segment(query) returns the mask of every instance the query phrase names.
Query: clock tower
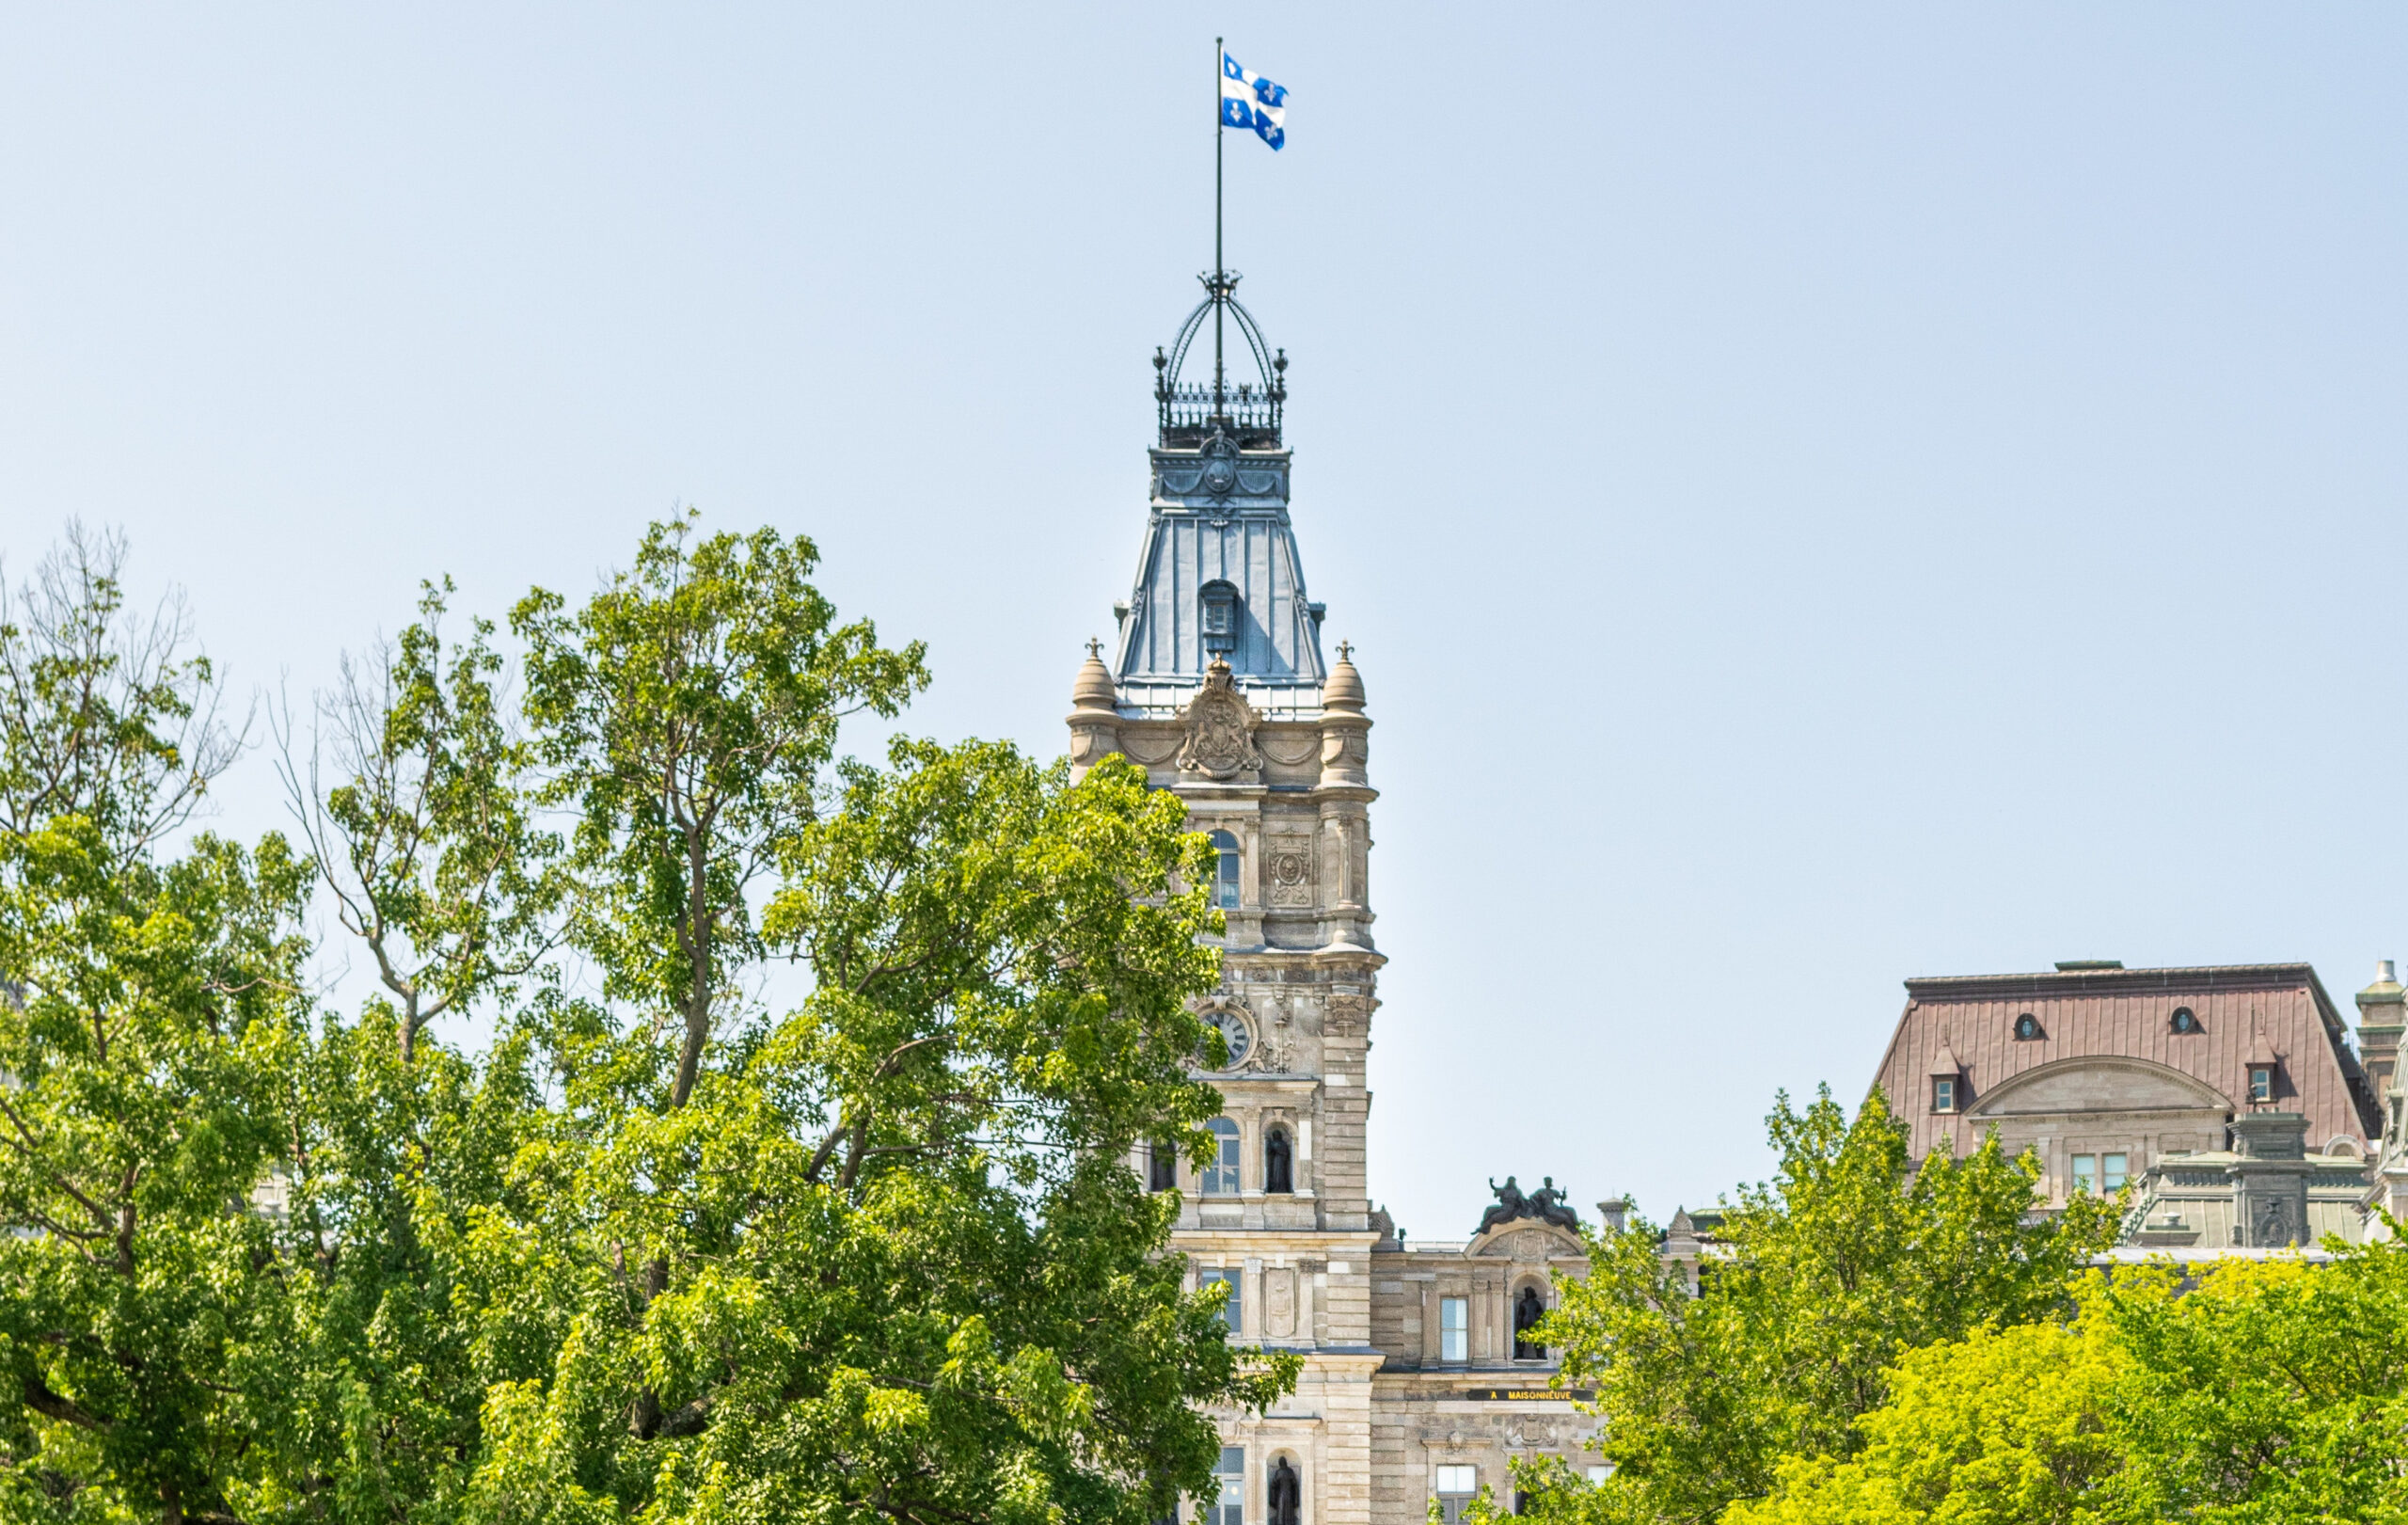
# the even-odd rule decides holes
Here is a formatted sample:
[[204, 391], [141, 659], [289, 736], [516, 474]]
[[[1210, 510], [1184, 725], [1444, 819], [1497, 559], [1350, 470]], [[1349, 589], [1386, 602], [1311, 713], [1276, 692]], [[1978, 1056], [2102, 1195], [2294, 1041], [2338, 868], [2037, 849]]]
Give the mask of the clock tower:
[[[1228, 1285], [1234, 1339], [1301, 1352], [1306, 1365], [1296, 1391], [1265, 1415], [1222, 1413], [1225, 1497], [1211, 1525], [1368, 1522], [1371, 1517], [1372, 1382], [1383, 1358], [1371, 1345], [1371, 1253], [1387, 1228], [1375, 1228], [1365, 1178], [1366, 1063], [1379, 967], [1368, 892], [1368, 720], [1363, 683], [1343, 643], [1324, 659], [1322, 605], [1308, 598], [1290, 515], [1291, 454], [1281, 437], [1287, 363], [1234, 297], [1235, 274], [1205, 276], [1206, 295], [1156, 360], [1159, 438], [1149, 453], [1150, 504], [1133, 590], [1120, 605], [1109, 654], [1096, 642], [1074, 684], [1070, 760], [1081, 770], [1117, 751], [1144, 767], [1156, 786], [1176, 791], [1219, 852], [1213, 894], [1227, 919], [1222, 985], [1201, 1009], [1227, 1039], [1227, 1066], [1206, 1074], [1226, 1099], [1215, 1159], [1200, 1172], [1184, 1161], [1144, 1162], [1153, 1182], [1183, 1194], [1174, 1243], [1196, 1279]], [[1209, 324], [1214, 343], [1211, 381], [1183, 380], [1183, 364]], [[1250, 380], [1231, 382], [1221, 348], [1233, 336]]]

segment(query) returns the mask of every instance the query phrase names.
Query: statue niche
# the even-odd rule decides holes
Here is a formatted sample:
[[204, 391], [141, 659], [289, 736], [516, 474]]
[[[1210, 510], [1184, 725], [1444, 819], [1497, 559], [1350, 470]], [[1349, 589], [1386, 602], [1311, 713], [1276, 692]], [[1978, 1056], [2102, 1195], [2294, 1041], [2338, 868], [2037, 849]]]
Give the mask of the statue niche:
[[1292, 1147], [1285, 1128], [1275, 1128], [1268, 1133], [1264, 1146], [1264, 1191], [1269, 1194], [1292, 1194]]
[[1270, 1525], [1301, 1525], [1301, 1491], [1298, 1474], [1288, 1458], [1282, 1455], [1273, 1470], [1268, 1483], [1267, 1499]]
[[1544, 1318], [1545, 1311], [1543, 1298], [1535, 1286], [1525, 1285], [1515, 1299], [1513, 1310], [1513, 1323], [1514, 1338], [1513, 1356], [1514, 1359], [1545, 1359], [1545, 1348], [1536, 1342], [1529, 1334]]

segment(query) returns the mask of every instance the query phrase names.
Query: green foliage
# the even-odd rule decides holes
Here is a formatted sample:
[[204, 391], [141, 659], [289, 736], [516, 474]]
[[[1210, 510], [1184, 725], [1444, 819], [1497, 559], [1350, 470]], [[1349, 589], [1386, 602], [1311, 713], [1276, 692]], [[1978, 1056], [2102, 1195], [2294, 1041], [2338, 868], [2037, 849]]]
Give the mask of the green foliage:
[[2359, 1247], [2337, 1247], [2333, 1263], [2229, 1261], [2203, 1270], [2193, 1287], [2162, 1263], [2084, 1278], [2077, 1319], [2003, 1330], [1989, 1328], [1907, 1354], [1893, 1373], [1891, 1401], [1861, 1421], [1865, 1445], [1851, 1460], [1800, 1455], [1784, 1461], [1772, 1497], [1730, 1511], [1732, 1525], [1852, 1525], [1859, 1521], [1946, 1521], [1953, 1525], [2136, 1525], [2174, 1518], [2210, 1522], [2393, 1521], [2408, 1517], [2402, 1435], [2408, 1432], [2408, 1249], [2395, 1240]]
[[2062, 1311], [2071, 1274], [2113, 1237], [2113, 1205], [2081, 1199], [2060, 1215], [2034, 1218], [2037, 1162], [2005, 1158], [1993, 1136], [1961, 1158], [1939, 1150], [1918, 1165], [1909, 1157], [1906, 1127], [1877, 1091], [1850, 1121], [1826, 1090], [1801, 1113], [1782, 1097], [1767, 1123], [1782, 1160], [1774, 1182], [1744, 1189], [1721, 1217], [1719, 1250], [1703, 1266], [1703, 1295], [1691, 1296], [1685, 1272], [1659, 1262], [1657, 1231], [1643, 1221], [1591, 1240], [1592, 1275], [1567, 1283], [1542, 1337], [1563, 1351], [1566, 1386], [1594, 1387], [1611, 1479], [1593, 1488], [1556, 1468], [1526, 1469], [1520, 1478], [1543, 1518], [1703, 1521], [1771, 1490], [1784, 1456], [1848, 1457], [1863, 1443], [1856, 1422], [1888, 1398], [1891, 1370], [1904, 1350], [1958, 1338], [1983, 1324], [2023, 1325]]
[[[1207, 850], [1175, 800], [1117, 761], [1072, 782], [1002, 744], [895, 742], [883, 768], [834, 759], [845, 715], [893, 712], [926, 681], [917, 645], [889, 651], [811, 587], [812, 547], [769, 533], [697, 537], [692, 519], [653, 528], [633, 564], [580, 608], [539, 590], [513, 616], [527, 653], [520, 714], [490, 625], [445, 638], [449, 584], [429, 585], [416, 623], [319, 705], [309, 745], [284, 729], [283, 770], [308, 847], [168, 841], [234, 748], [179, 616], [131, 621], [117, 590], [117, 542], [73, 538], [0, 622], [0, 1518], [50, 1520], [1150, 1520], [1211, 1485], [1218, 1440], [1196, 1404], [1262, 1406], [1293, 1383], [1295, 1358], [1238, 1350], [1166, 1250], [1176, 1195], [1148, 1195], [1125, 1160], [1138, 1140], [1171, 1136], [1200, 1149], [1218, 1099], [1186, 1071], [1205, 1035], [1185, 1003], [1216, 983]], [[355, 1013], [316, 1009], [302, 918], [314, 882], [376, 983]], [[808, 972], [800, 1004], [773, 1014], [754, 977], [779, 955]], [[498, 1035], [476, 1056], [446, 1040], [445, 1017], [469, 1017]]]

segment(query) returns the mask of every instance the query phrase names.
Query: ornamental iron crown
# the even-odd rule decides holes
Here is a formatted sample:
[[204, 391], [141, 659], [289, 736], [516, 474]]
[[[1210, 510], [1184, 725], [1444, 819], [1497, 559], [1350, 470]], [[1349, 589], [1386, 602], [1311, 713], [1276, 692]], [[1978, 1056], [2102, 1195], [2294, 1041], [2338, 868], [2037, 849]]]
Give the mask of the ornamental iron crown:
[[[1208, 294], [1184, 320], [1167, 352], [1158, 347], [1154, 359], [1161, 449], [1197, 450], [1215, 433], [1226, 436], [1244, 450], [1280, 448], [1282, 414], [1286, 399], [1284, 349], [1274, 351], [1266, 343], [1257, 322], [1233, 294], [1240, 273], [1220, 269], [1198, 275]], [[1199, 335], [1209, 313], [1212, 324], [1213, 359], [1211, 382], [1182, 382], [1180, 373], [1192, 343]], [[1232, 318], [1255, 362], [1256, 381], [1230, 383], [1225, 359], [1225, 326]]]

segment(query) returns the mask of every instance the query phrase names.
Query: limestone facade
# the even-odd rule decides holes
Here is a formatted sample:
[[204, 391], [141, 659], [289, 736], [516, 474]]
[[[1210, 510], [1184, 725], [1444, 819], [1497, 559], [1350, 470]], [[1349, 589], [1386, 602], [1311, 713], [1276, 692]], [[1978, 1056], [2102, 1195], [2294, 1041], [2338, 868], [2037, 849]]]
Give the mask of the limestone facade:
[[1513, 1217], [1464, 1240], [1404, 1242], [1370, 1200], [1367, 1170], [1368, 1067], [1383, 957], [1371, 933], [1370, 718], [1360, 675], [1341, 644], [1334, 664], [1322, 652], [1323, 607], [1307, 598], [1288, 509], [1291, 458], [1273, 425], [1213, 415], [1175, 427], [1166, 400], [1162, 443], [1150, 453], [1151, 502], [1134, 590], [1119, 606], [1109, 660], [1098, 642], [1077, 675], [1068, 723], [1075, 770], [1117, 752], [1185, 801], [1193, 829], [1212, 834], [1222, 858], [1214, 892], [1227, 918], [1221, 989], [1201, 1007], [1228, 1040], [1228, 1066], [1206, 1075], [1226, 1099], [1221, 1156], [1207, 1172], [1164, 1158], [1156, 1181], [1183, 1198], [1173, 1244], [1192, 1277], [1231, 1283], [1235, 1340], [1300, 1351], [1306, 1360], [1298, 1389], [1266, 1414], [1217, 1414], [1235, 1484], [1211, 1525], [1274, 1523], [1268, 1485], [1284, 1462], [1298, 1479], [1298, 1525], [1398, 1525], [1421, 1521], [1441, 1479], [1508, 1489], [1507, 1458], [1553, 1452], [1576, 1460], [1588, 1421], [1548, 1385], [1553, 1360], [1514, 1351], [1514, 1306], [1526, 1294], [1552, 1305], [1555, 1277], [1585, 1270], [1578, 1236], [1560, 1222]]

